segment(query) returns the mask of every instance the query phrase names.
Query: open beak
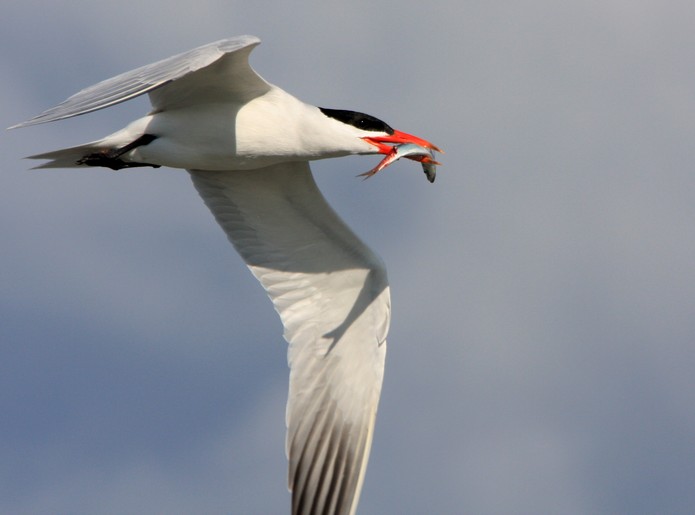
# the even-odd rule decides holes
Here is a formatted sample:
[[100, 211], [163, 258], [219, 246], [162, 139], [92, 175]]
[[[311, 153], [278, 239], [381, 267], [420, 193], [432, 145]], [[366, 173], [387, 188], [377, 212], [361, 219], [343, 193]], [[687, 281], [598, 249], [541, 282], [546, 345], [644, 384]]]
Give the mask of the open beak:
[[443, 153], [441, 149], [435, 145], [425, 140], [410, 134], [395, 130], [393, 134], [384, 136], [367, 137], [363, 137], [364, 140], [378, 148], [379, 153], [389, 155], [393, 150], [393, 145], [412, 143], [438, 152]]
[[[385, 154], [385, 156], [377, 166], [367, 172], [359, 175], [367, 179], [402, 157], [417, 161], [421, 163], [429, 181], [433, 183], [436, 170], [435, 165], [441, 164], [434, 160], [433, 151], [443, 152], [439, 147], [421, 138], [399, 131], [394, 131], [392, 135], [362, 137], [365, 141], [373, 145], [378, 149], [378, 153]], [[404, 145], [410, 146], [415, 145], [416, 148], [406, 148]]]

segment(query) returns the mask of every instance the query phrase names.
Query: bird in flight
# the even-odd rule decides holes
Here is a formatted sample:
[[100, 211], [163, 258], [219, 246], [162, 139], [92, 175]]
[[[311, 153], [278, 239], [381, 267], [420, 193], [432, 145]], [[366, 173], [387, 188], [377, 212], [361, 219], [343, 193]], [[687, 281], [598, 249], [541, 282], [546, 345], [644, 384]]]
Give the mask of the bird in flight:
[[261, 41], [250, 35], [222, 40], [122, 74], [82, 90], [56, 106], [14, 128], [64, 119], [108, 107], [147, 93], [153, 108], [148, 114], [101, 140], [30, 157], [49, 160], [36, 168], [103, 166], [116, 170], [135, 167], [169, 167], [186, 169], [206, 205], [270, 298], [283, 323], [290, 369], [286, 447], [289, 464], [289, 482], [293, 514], [352, 514], [356, 510], [366, 468], [383, 377], [386, 341], [390, 318], [390, 297], [386, 271], [381, 259], [364, 244], [329, 206], [314, 181], [308, 161], [357, 154], [385, 154], [381, 164], [363, 175], [369, 177], [402, 156], [421, 162], [428, 179], [433, 182], [436, 146], [421, 138], [395, 130], [374, 116], [352, 111], [314, 107], [262, 79], [248, 64], [249, 54]]

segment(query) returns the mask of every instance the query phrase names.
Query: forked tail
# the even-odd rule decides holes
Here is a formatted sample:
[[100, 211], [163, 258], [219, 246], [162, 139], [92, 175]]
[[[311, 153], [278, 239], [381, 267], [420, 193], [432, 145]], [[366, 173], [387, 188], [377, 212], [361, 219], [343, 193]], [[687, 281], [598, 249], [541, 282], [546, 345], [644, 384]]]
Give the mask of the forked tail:
[[158, 137], [148, 134], [144, 134], [127, 145], [116, 148], [106, 146], [103, 140], [40, 154], [29, 156], [30, 159], [47, 159], [48, 161], [37, 166], [33, 169], [54, 168], [69, 168], [87, 166], [100, 166], [118, 170], [123, 168], [148, 166], [157, 168], [161, 165], [123, 160], [122, 156], [139, 146], [146, 145]]

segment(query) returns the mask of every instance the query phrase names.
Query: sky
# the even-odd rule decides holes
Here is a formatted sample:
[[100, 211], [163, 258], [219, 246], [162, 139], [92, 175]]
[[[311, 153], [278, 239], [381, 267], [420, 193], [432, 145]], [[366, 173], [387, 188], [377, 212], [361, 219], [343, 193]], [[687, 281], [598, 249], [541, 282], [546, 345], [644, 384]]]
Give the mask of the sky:
[[[428, 184], [418, 164], [401, 161], [366, 182], [354, 177], [377, 163], [375, 156], [326, 160], [313, 165], [318, 183], [338, 212], [388, 264], [393, 309], [385, 378], [373, 446], [359, 509], [360, 514], [682, 514], [695, 511], [695, 106], [695, 3], [683, 1], [435, 1], [328, 2], [146, 1], [45, 3], [38, 0], [9, 0], [0, 19], [0, 125], [6, 127], [25, 120], [99, 80], [224, 37], [253, 33], [264, 41], [252, 54], [251, 64], [266, 79], [314, 105], [367, 112], [446, 149], [435, 184]], [[284, 410], [288, 376], [281, 325], [271, 305], [196, 194], [185, 171], [167, 169], [30, 171], [25, 156], [101, 138], [148, 111], [146, 98], [74, 119], [3, 133], [0, 137], [0, 413], [0, 513], [27, 514], [262, 514], [287, 512]]]

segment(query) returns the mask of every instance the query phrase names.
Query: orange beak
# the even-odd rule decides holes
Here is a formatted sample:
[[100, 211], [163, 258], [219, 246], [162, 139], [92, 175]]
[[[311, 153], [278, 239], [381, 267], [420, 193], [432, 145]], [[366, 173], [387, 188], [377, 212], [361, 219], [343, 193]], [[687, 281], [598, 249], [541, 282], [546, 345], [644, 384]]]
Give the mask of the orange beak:
[[444, 152], [435, 145], [425, 140], [413, 135], [396, 130], [395, 130], [393, 134], [384, 136], [368, 137], [363, 137], [364, 140], [378, 148], [379, 153], [388, 155], [393, 149], [392, 145], [411, 143], [442, 153]]

